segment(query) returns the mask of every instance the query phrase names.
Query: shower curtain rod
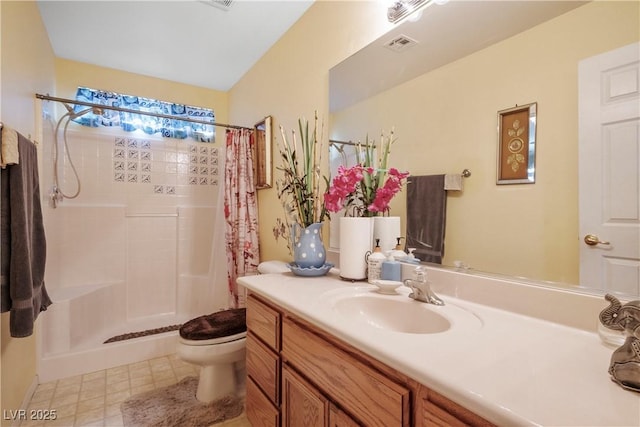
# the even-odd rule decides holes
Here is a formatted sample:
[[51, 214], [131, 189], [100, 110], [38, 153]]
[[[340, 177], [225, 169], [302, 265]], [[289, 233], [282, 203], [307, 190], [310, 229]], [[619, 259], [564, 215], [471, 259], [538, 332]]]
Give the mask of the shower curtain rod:
[[330, 139], [329, 142], [330, 145], [339, 144], [355, 146], [360, 145], [362, 144], [355, 143], [351, 141], [343, 141]]
[[36, 98], [46, 100], [70, 104], [79, 105], [101, 109], [105, 109], [143, 115], [190, 122], [227, 128], [238, 129], [254, 130], [253, 128], [207, 121], [203, 121], [190, 118], [185, 118], [159, 113], [146, 112], [142, 111], [124, 108], [81, 101], [55, 97], [48, 95], [44, 95], [36, 93]]

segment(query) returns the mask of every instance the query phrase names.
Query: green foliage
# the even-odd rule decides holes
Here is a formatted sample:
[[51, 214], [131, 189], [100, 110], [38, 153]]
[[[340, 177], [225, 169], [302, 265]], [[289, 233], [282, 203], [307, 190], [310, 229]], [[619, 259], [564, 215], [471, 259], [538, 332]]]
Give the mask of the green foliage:
[[308, 120], [298, 119], [298, 136], [294, 130], [288, 139], [284, 128], [280, 125], [281, 141], [279, 145], [281, 164], [275, 168], [283, 172], [283, 178], [276, 181], [276, 188], [278, 197], [282, 204], [286, 214], [284, 221], [278, 219], [278, 224], [274, 229], [274, 236], [289, 238], [290, 224], [296, 223], [305, 228], [314, 223], [323, 221], [328, 215], [323, 202], [323, 195], [325, 191], [319, 191], [323, 181], [326, 189], [328, 185], [327, 177], [321, 176], [320, 167], [321, 158], [324, 151], [321, 134], [318, 134], [318, 119], [316, 111], [313, 129], [310, 129]]

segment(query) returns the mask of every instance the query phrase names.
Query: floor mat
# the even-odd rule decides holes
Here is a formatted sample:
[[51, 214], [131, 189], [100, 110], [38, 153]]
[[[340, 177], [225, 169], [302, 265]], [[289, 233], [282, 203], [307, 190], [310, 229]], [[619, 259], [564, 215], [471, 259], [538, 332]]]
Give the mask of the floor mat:
[[198, 381], [197, 377], [187, 377], [176, 384], [166, 387], [153, 390], [133, 396], [123, 402], [121, 408], [125, 427], [203, 427], [234, 418], [242, 414], [244, 407], [243, 399], [233, 396], [227, 396], [210, 403], [199, 402], [195, 397]]

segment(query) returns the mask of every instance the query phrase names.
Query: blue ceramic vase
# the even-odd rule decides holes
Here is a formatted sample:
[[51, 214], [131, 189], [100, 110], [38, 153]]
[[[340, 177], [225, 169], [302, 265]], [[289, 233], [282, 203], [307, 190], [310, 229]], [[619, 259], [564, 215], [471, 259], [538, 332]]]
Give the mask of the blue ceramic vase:
[[326, 256], [326, 252], [322, 241], [320, 232], [322, 227], [322, 223], [314, 223], [305, 228], [294, 223], [292, 236], [294, 252], [294, 263], [301, 268], [319, 268], [325, 266]]

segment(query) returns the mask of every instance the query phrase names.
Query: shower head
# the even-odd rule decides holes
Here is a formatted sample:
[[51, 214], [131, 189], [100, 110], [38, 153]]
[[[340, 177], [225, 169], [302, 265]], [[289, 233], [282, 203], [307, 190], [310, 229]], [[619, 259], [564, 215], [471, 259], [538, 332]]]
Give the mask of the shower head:
[[69, 104], [65, 103], [63, 103], [64, 106], [67, 111], [70, 115], [74, 114], [74, 109]]
[[[78, 112], [74, 112], [72, 108], [69, 112], [69, 115], [71, 120], [75, 119], [84, 115], [91, 112], [94, 114], [98, 115], [102, 115], [103, 111], [103, 110], [97, 107], [89, 107], [85, 109]], [[64, 104], [68, 111], [71, 108], [66, 104]]]

